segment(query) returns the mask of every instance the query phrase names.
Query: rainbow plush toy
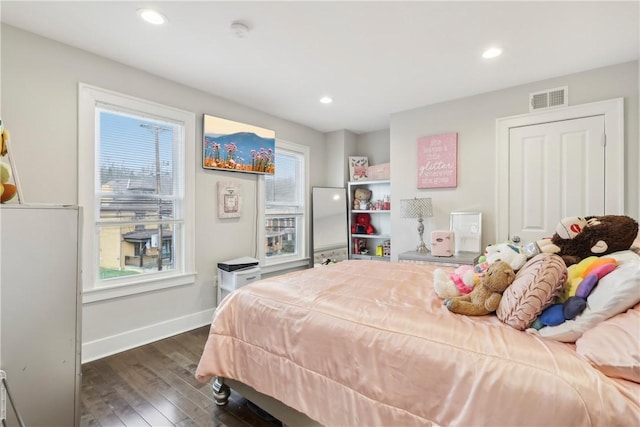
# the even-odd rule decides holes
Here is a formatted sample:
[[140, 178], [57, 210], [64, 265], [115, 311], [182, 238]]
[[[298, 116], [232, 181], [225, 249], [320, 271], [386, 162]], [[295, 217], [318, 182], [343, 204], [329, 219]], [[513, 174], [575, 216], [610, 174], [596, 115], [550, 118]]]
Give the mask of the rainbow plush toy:
[[591, 256], [582, 260], [578, 264], [574, 264], [568, 267], [568, 278], [560, 294], [557, 299], [557, 303], [546, 308], [532, 326], [532, 328], [539, 329], [545, 326], [555, 326], [563, 323], [567, 320], [572, 320], [585, 310], [587, 303], [587, 298], [599, 281], [601, 279], [612, 271], [616, 269], [618, 265], [615, 259], [611, 258]]

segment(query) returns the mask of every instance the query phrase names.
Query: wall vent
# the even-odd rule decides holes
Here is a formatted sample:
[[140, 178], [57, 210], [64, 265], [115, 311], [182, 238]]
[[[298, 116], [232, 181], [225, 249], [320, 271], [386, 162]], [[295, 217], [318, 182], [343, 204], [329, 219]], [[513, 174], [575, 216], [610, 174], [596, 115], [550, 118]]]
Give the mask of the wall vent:
[[562, 107], [568, 106], [568, 86], [563, 87], [532, 93], [530, 95], [529, 102], [530, 112], [546, 109]]

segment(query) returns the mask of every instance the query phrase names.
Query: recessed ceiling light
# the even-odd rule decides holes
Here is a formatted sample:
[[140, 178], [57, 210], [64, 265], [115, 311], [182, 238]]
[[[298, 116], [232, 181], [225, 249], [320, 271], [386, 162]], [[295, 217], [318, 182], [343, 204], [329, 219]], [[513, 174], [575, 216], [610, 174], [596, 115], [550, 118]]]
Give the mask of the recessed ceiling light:
[[325, 96], [320, 99], [321, 104], [322, 103], [325, 104], [329, 104], [333, 102], [333, 100], [332, 98], [328, 96]]
[[169, 20], [164, 15], [154, 10], [150, 9], [139, 9], [138, 14], [143, 20], [149, 23], [156, 25], [161, 25], [167, 22]]
[[501, 55], [502, 51], [501, 49], [496, 47], [493, 47], [488, 49], [483, 52], [482, 57], [486, 59], [493, 58], [497, 57], [497, 56]]

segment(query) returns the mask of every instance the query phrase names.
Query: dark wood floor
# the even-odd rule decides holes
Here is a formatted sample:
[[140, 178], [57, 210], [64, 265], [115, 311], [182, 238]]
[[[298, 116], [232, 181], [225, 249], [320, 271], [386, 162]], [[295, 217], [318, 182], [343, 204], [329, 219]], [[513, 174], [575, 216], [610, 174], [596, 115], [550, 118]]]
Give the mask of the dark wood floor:
[[213, 401], [210, 385], [198, 382], [193, 376], [209, 330], [208, 326], [195, 330], [82, 365], [81, 416], [80, 426], [92, 427], [131, 426], [135, 427], [150, 426], [184, 426], [271, 427], [282, 425], [276, 421], [268, 421], [258, 416], [241, 396], [233, 392], [227, 407], [217, 407]]

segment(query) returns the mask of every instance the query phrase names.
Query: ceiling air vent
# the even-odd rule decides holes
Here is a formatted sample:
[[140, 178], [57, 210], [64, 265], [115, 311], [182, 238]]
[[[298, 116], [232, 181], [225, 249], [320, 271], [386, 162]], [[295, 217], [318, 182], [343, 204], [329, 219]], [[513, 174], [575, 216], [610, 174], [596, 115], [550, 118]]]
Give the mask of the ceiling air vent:
[[568, 106], [568, 86], [556, 88], [530, 94], [529, 104], [530, 106], [530, 112], [546, 109]]

